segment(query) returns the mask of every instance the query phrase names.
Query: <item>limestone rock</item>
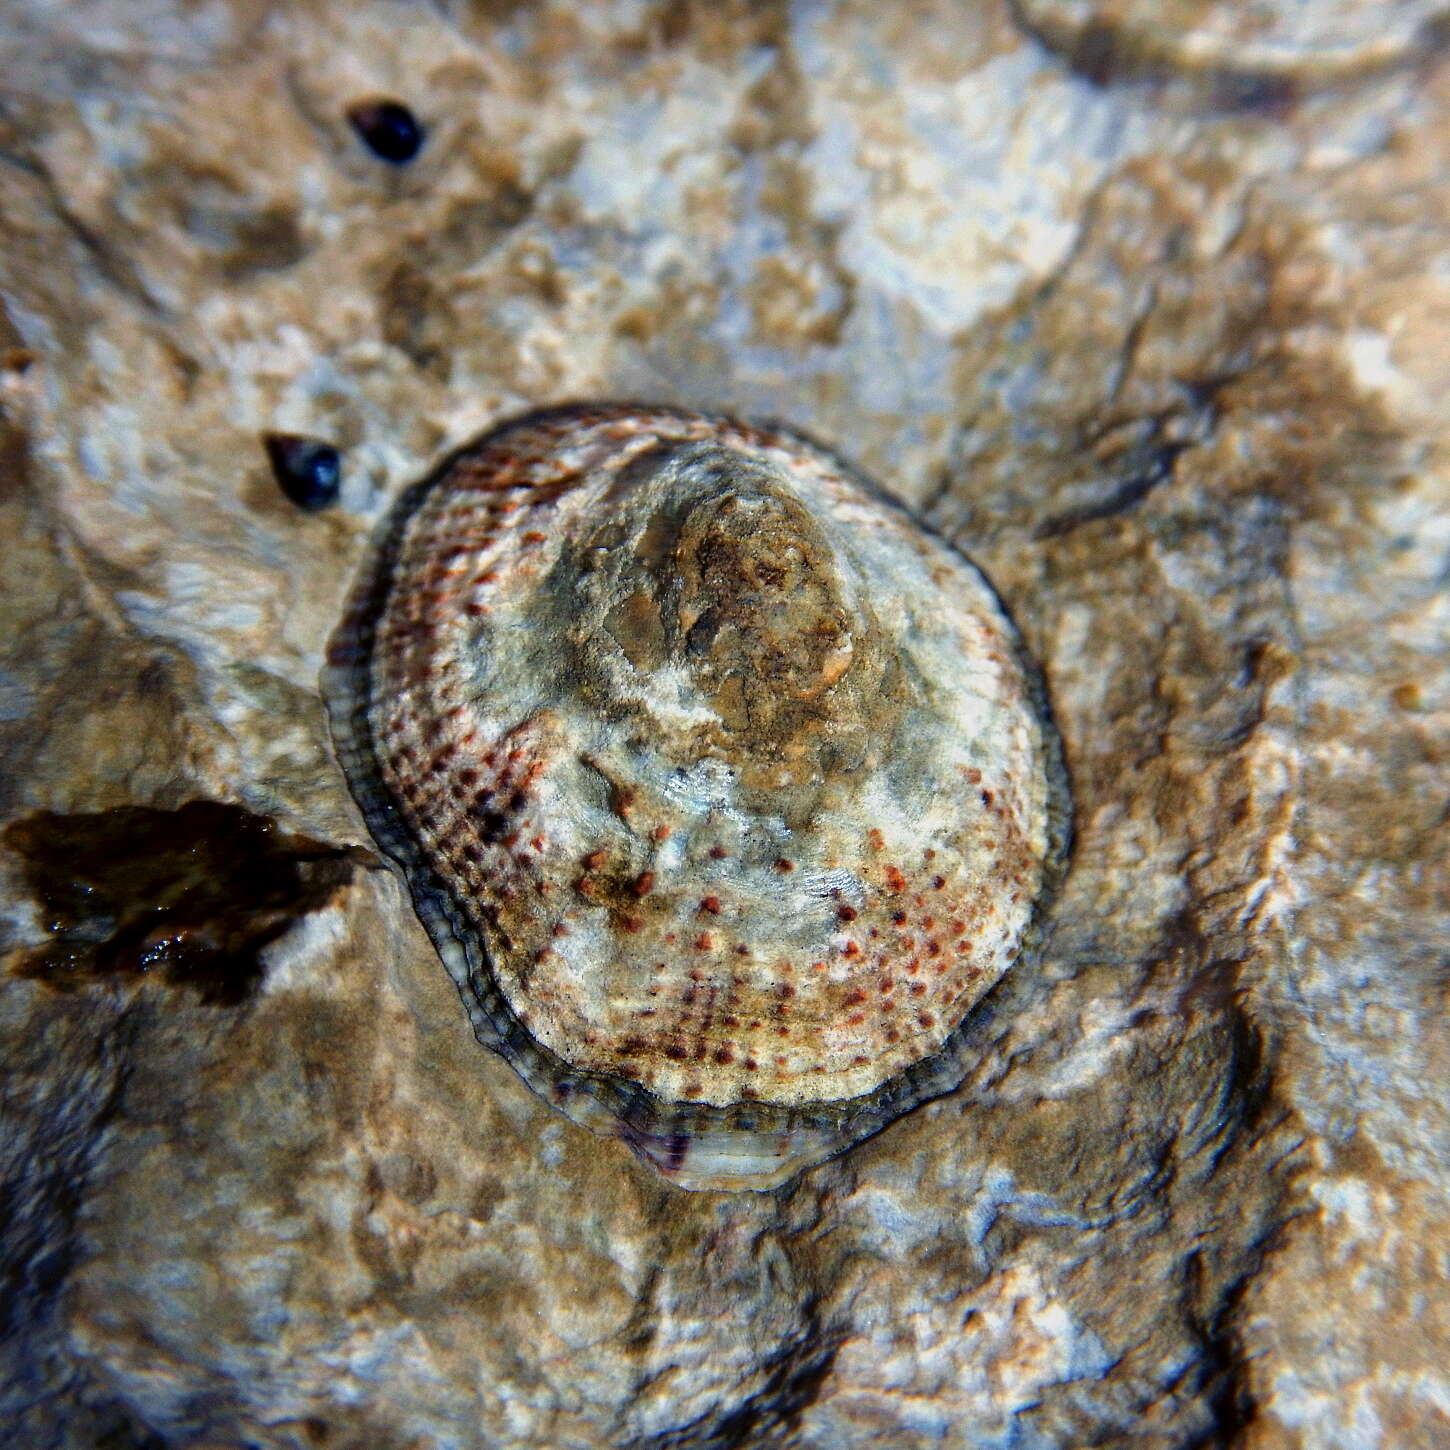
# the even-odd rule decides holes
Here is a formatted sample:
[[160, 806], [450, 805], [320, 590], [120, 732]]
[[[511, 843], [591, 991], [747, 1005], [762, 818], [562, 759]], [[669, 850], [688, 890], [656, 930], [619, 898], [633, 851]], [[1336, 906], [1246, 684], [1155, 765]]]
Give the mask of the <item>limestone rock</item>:
[[[5, 1277], [0, 1413], [16, 1446], [900, 1447], [1241, 1445], [1256, 1450], [1431, 1446], [1450, 1439], [1447, 776], [1450, 465], [1450, 80], [1436, 5], [1263, 4], [1256, 37], [1228, 3], [702, 4], [318, 3], [17, 0], [0, 19], [0, 950], [0, 1261]], [[1071, 776], [1078, 836], [1037, 966], [1006, 976], [981, 1009], [978, 1056], [962, 1086], [772, 1194], [684, 1193], [550, 1109], [473, 1040], [452, 982], [355, 808], [329, 741], [318, 673], [370, 533], [392, 500], [454, 448], [507, 417], [562, 400], [617, 397], [789, 421], [878, 476], [985, 567], [1045, 673]], [[276, 433], [322, 440], [344, 460], [339, 504], [305, 513], [279, 489], [262, 439]], [[410, 106], [427, 138], [406, 164], [370, 152], [348, 112], [388, 98]]]

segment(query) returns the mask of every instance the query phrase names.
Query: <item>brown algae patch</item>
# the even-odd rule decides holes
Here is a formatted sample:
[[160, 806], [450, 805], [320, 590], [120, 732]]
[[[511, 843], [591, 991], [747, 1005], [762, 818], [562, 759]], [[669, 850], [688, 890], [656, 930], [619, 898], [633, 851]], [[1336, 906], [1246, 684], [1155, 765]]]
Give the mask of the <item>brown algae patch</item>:
[[361, 855], [281, 832], [270, 819], [230, 804], [197, 800], [172, 811], [136, 806], [68, 815], [42, 811], [13, 822], [0, 834], [0, 843], [21, 861], [22, 877], [39, 908], [48, 941], [16, 953], [10, 970], [65, 991], [93, 982], [150, 980], [191, 989], [204, 1003], [237, 1006], [251, 994], [264, 973], [260, 953], [304, 914], [324, 908], [351, 878]]

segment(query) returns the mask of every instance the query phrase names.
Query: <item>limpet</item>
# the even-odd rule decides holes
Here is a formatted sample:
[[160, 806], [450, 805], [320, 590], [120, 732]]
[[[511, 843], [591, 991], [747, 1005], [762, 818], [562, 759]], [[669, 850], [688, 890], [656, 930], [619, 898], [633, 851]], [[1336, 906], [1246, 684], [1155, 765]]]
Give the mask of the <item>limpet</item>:
[[1060, 748], [1035, 671], [994, 593], [977, 568], [833, 455], [787, 429], [651, 406], [595, 405], [539, 412], [489, 432], [403, 496], [385, 525], [331, 648], [325, 683], [337, 752], [374, 836], [405, 872], [418, 912], [461, 995], [479, 1042], [502, 1055], [533, 1090], [580, 1124], [619, 1138], [679, 1187], [765, 1190], [858, 1141], [965, 1076], [964, 1020], [1030, 944], [1065, 860], [1069, 805]]

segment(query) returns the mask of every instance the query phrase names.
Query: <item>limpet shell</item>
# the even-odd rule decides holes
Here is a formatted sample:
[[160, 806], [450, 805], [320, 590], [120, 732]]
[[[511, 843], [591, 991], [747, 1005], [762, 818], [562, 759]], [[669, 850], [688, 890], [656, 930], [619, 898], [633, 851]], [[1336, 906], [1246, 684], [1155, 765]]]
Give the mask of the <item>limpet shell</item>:
[[977, 568], [831, 454], [785, 429], [649, 406], [577, 406], [532, 415], [492, 431], [403, 496], [387, 523], [332, 646], [325, 683], [337, 750], [374, 836], [405, 872], [419, 913], [460, 992], [478, 1040], [504, 1057], [536, 1092], [577, 1122], [622, 1139], [677, 1186], [767, 1189], [854, 1143], [964, 1077], [963, 1021], [1026, 947], [1063, 868], [1069, 805], [1060, 749], [1036, 675], [1001, 604]]

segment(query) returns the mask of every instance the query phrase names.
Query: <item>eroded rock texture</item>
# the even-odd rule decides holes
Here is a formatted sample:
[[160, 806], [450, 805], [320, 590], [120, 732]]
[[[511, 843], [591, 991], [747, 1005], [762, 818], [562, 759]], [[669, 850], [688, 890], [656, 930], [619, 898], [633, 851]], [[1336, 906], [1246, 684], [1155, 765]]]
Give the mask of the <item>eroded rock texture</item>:
[[[0, 859], [4, 904], [1, 1416], [19, 1446], [991, 1447], [1415, 1447], [1450, 1439], [1446, 802], [1450, 87], [1436, 5], [1178, 3], [388, 4], [19, 3], [0, 17], [0, 572]], [[390, 501], [450, 450], [505, 417], [556, 401], [616, 396], [790, 421], [862, 463], [983, 564], [1045, 671], [1072, 776], [1078, 840], [1041, 963], [993, 992], [966, 1084], [773, 1194], [684, 1194], [547, 1107], [473, 1040], [453, 985], [355, 809], [329, 744], [317, 675], [367, 538]], [[340, 503], [303, 512], [274, 479], [264, 434], [323, 439], [343, 453]], [[411, 162], [369, 151], [349, 112], [399, 99], [427, 132]]]

